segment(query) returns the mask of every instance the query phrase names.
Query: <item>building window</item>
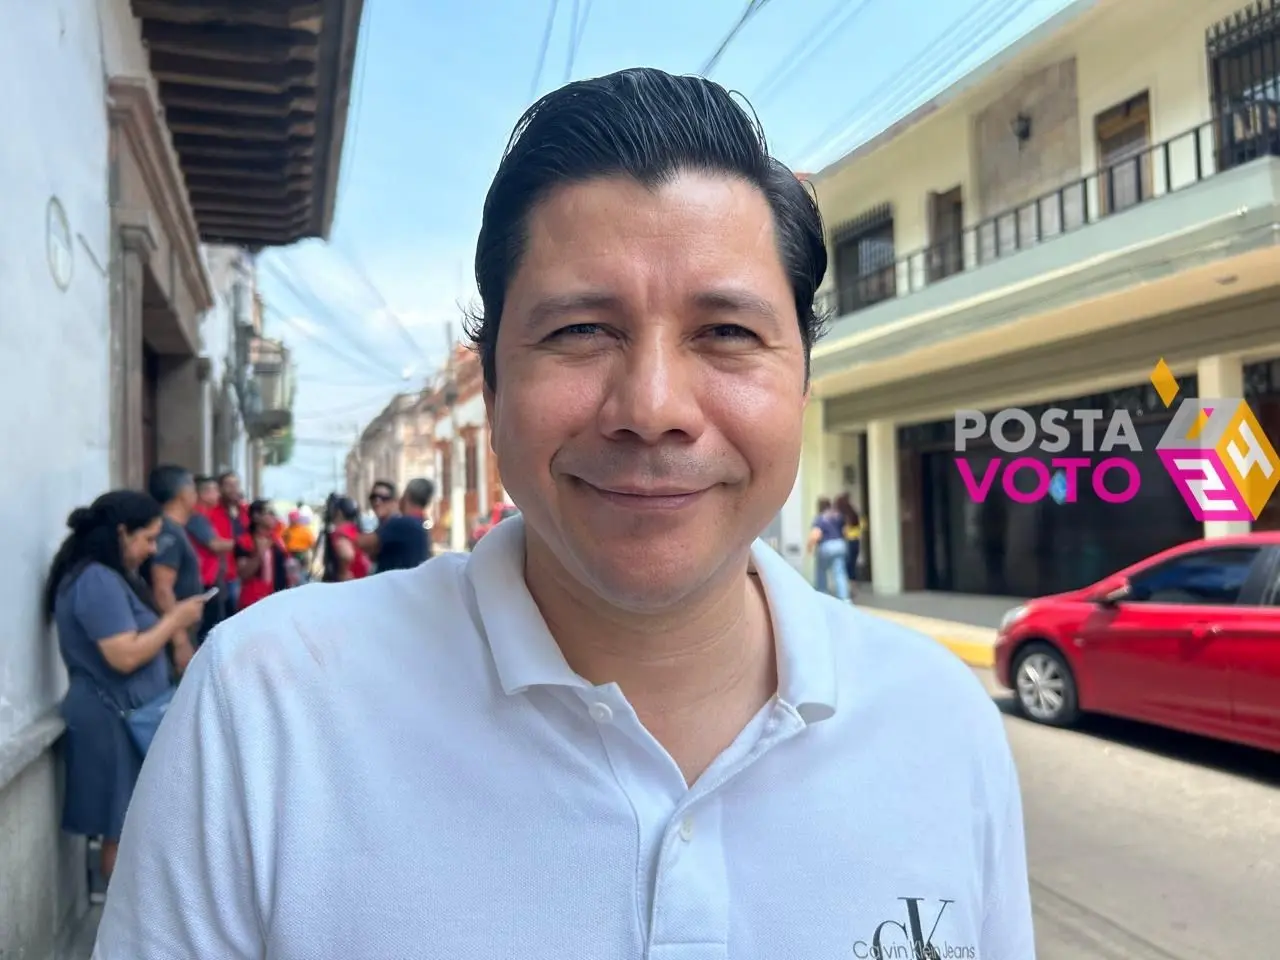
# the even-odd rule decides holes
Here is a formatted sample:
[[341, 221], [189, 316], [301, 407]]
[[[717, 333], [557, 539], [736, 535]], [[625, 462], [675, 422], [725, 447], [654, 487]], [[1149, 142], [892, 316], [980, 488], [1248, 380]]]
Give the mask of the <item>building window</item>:
[[1217, 120], [1218, 167], [1225, 170], [1265, 155], [1280, 155], [1280, 4], [1275, 0], [1259, 0], [1208, 29], [1206, 44], [1210, 67], [1214, 113]]
[[930, 248], [928, 254], [929, 281], [934, 282], [961, 272], [965, 265], [964, 242], [964, 211], [961, 186], [957, 186], [943, 193], [930, 192], [928, 200], [930, 227]]
[[1149, 95], [1143, 92], [1097, 115], [1094, 123], [1097, 148], [1099, 205], [1103, 214], [1122, 211], [1152, 197], [1150, 116]]
[[895, 296], [897, 271], [895, 262], [894, 223], [891, 206], [885, 204], [843, 225], [834, 232], [835, 264], [838, 314], [848, 314]]

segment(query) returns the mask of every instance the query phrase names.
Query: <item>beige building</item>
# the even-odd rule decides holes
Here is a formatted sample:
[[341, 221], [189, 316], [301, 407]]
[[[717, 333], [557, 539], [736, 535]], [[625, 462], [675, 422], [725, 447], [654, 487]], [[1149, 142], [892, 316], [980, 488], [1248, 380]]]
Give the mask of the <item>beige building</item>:
[[[1028, 595], [1084, 584], [1150, 552], [1184, 539], [1247, 529], [1247, 522], [1197, 524], [1151, 449], [1171, 416], [1147, 379], [1159, 359], [1167, 360], [1185, 395], [1248, 398], [1273, 444], [1280, 444], [1280, 9], [1273, 3], [1246, 6], [1239, 0], [1078, 0], [1047, 23], [843, 159], [811, 176], [829, 232], [830, 269], [819, 298], [835, 319], [813, 357], [815, 400], [809, 409], [799, 489], [807, 514], [819, 495], [850, 491], [869, 521], [868, 559], [874, 587], [884, 592], [925, 589]], [[1006, 407], [1128, 410], [1136, 416], [1143, 449], [1141, 497], [1121, 506], [1082, 496], [1078, 503], [1018, 503], [996, 496], [977, 504], [965, 495], [955, 463], [953, 415], [960, 408], [990, 413]], [[1280, 526], [1277, 496], [1255, 526]]]
[[380, 481], [391, 482], [399, 493], [410, 479], [423, 476], [439, 486], [434, 445], [434, 417], [422, 402], [422, 393], [402, 393], [393, 397], [362, 431], [358, 442], [347, 455], [347, 491], [360, 505], [366, 502], [374, 483]]
[[419, 393], [399, 395], [367, 426], [346, 459], [347, 493], [364, 505], [374, 481], [389, 480], [402, 492], [404, 484], [415, 476], [426, 477], [434, 482], [437, 494], [430, 510], [435, 545], [460, 552], [468, 547], [470, 531], [498, 503], [509, 502], [498, 473], [496, 456], [491, 446], [482, 393], [482, 376], [477, 354], [464, 345], [458, 345], [445, 365]]

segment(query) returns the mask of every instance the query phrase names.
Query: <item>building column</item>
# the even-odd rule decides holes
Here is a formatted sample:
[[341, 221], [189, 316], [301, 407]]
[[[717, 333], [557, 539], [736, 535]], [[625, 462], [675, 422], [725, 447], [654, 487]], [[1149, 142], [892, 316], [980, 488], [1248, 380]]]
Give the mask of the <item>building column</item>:
[[[1197, 395], [1202, 398], [1225, 399], [1244, 398], [1243, 364], [1240, 357], [1231, 355], [1215, 355], [1200, 359], [1197, 368]], [[1217, 538], [1249, 533], [1253, 525], [1248, 521], [1206, 520], [1203, 525], [1205, 538]]]
[[899, 473], [896, 424], [878, 419], [868, 424], [867, 435], [868, 514], [866, 535], [870, 543], [873, 590], [877, 593], [889, 595], [902, 593], [903, 585]]
[[477, 483], [477, 511], [480, 516], [487, 516], [490, 508], [489, 497], [489, 472], [488, 467], [489, 439], [487, 426], [483, 423], [476, 427], [475, 439]]
[[147, 225], [124, 222], [118, 226], [118, 286], [112, 320], [113, 352], [116, 356], [112, 417], [114, 430], [112, 479], [114, 485], [142, 489], [146, 479], [143, 475], [143, 428], [142, 421], [144, 374], [143, 338], [144, 274], [148, 260], [157, 247], [156, 239]]
[[450, 546], [453, 551], [462, 552], [466, 550], [468, 527], [466, 512], [466, 499], [465, 440], [457, 430], [450, 439], [451, 449]]

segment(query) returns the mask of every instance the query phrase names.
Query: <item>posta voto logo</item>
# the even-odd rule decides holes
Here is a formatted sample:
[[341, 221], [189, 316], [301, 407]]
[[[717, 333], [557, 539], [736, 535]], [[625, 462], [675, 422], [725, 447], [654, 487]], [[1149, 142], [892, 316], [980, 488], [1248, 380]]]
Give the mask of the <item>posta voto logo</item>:
[[[1060, 504], [1077, 502], [1081, 482], [1088, 482], [1097, 498], [1108, 503], [1126, 503], [1138, 495], [1142, 474], [1130, 455], [1143, 452], [1131, 415], [1125, 410], [1113, 411], [1108, 418], [1101, 410], [1050, 408], [1037, 420], [1024, 410], [1009, 407], [988, 418], [980, 411], [962, 410], [955, 413], [955, 462], [969, 497], [976, 502], [985, 502], [999, 478], [1004, 493], [1014, 502], [1033, 503], [1048, 497]], [[1241, 398], [1201, 398], [1183, 397], [1154, 449], [1196, 520], [1256, 521], [1280, 482], [1280, 459], [1248, 404]], [[1180, 385], [1162, 358], [1149, 379], [1167, 409], [1177, 400]], [[991, 457], [979, 478], [964, 455], [969, 441], [984, 439], [1012, 458]], [[1068, 420], [1078, 423], [1079, 445], [1088, 456], [1036, 457], [1022, 455], [1033, 447], [1050, 454], [1065, 452], [1073, 439]], [[1105, 431], [1099, 441], [1099, 428], [1105, 419]]]

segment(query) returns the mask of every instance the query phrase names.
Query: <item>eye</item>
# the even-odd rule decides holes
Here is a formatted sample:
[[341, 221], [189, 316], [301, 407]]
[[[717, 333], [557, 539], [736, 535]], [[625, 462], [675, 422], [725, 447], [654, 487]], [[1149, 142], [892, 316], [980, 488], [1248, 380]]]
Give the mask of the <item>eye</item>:
[[710, 328], [707, 332], [713, 339], [724, 340], [747, 339], [758, 339], [755, 333], [742, 326], [735, 324], [719, 324]]
[[590, 336], [601, 331], [600, 325], [592, 323], [578, 323], [561, 328], [553, 332], [547, 339], [573, 338]]

